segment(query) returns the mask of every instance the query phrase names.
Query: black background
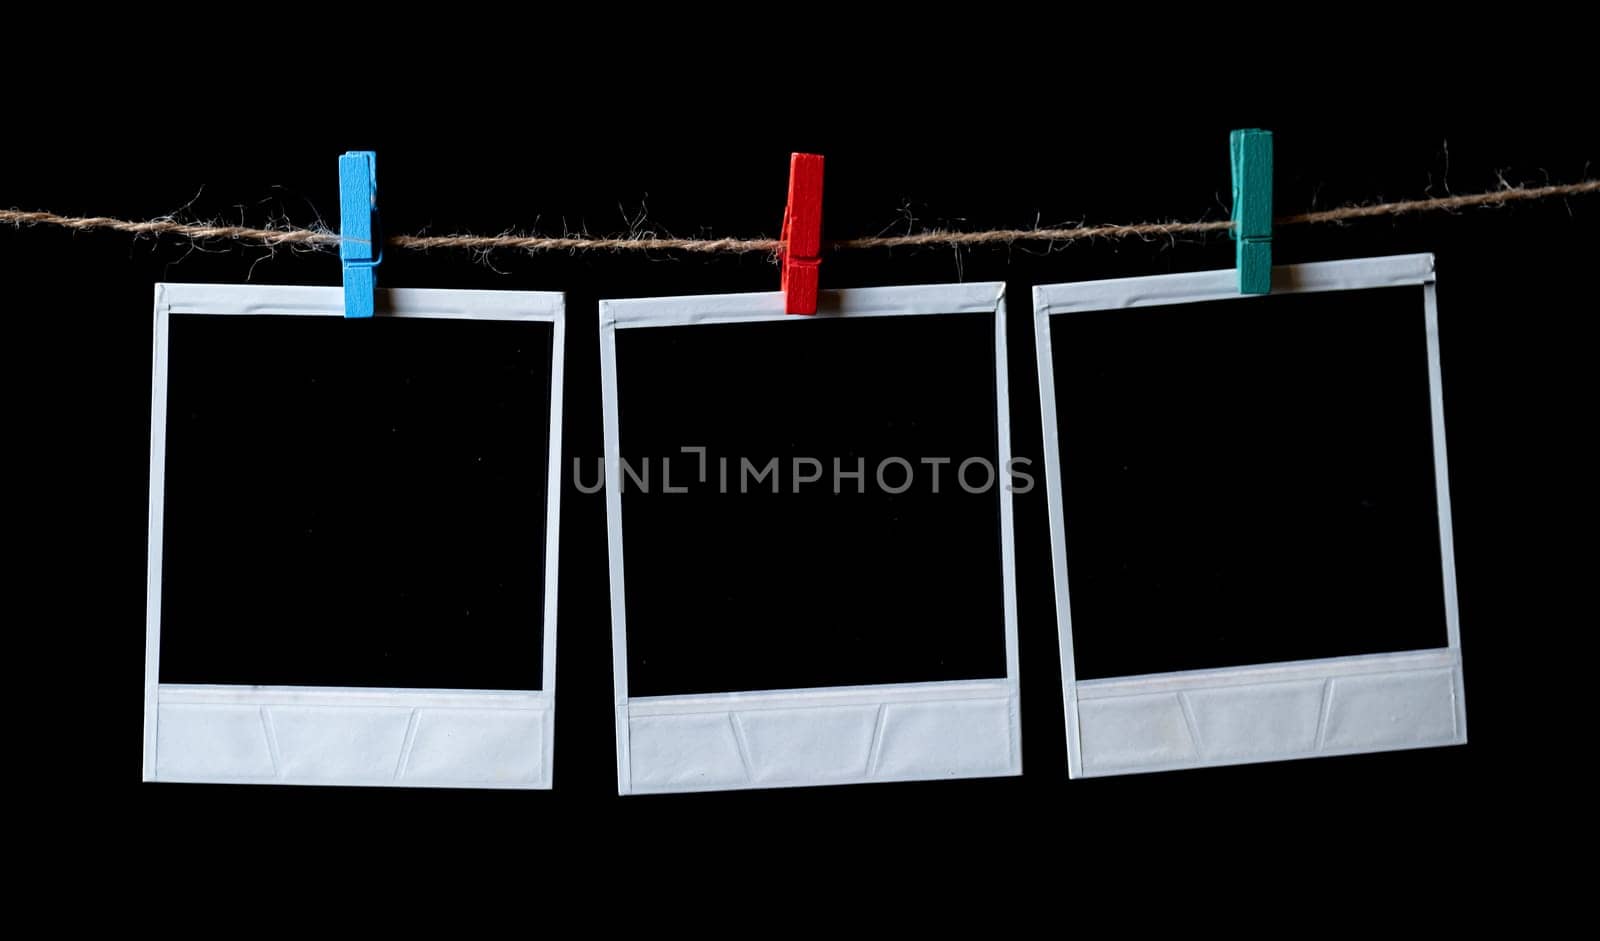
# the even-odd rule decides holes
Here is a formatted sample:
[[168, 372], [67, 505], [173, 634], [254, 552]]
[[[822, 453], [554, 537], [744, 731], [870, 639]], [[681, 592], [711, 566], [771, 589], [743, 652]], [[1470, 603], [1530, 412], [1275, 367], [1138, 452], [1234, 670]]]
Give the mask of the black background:
[[[636, 469], [652, 461], [651, 492], [625, 482], [622, 501], [630, 694], [639, 696], [1005, 677], [1006, 673], [999, 486], [983, 487], [983, 471], [969, 467], [970, 494], [958, 481], [961, 464], [973, 457], [998, 465], [995, 398], [994, 314], [948, 314], [618, 330], [620, 453]], [[665, 494], [660, 460], [686, 446], [707, 448], [707, 482], [698, 483], [697, 455], [675, 458], [672, 477], [688, 494]], [[777, 458], [776, 482], [741, 484], [742, 460], [759, 468]], [[894, 456], [912, 464], [914, 474], [890, 467], [883, 489], [875, 481], [878, 463]], [[937, 489], [924, 458], [945, 458]], [[798, 478], [818, 472], [796, 459], [818, 461], [822, 480], [803, 484]], [[833, 473], [855, 471], [860, 460], [867, 476], [860, 484]], [[721, 459], [728, 460], [729, 493], [720, 493]]]
[[162, 575], [160, 682], [456, 689], [539, 689], [542, 677], [552, 324], [535, 322], [176, 315], [170, 320]]
[[1051, 332], [1075, 663], [1080, 680], [1443, 647], [1447, 640], [1422, 288], [1410, 287], [1052, 315]]
[[[1293, 898], [1319, 912], [1358, 892], [1415, 896], [1416, 871], [1486, 875], [1539, 854], [1527, 841], [1571, 831], [1583, 818], [1555, 796], [1571, 777], [1561, 758], [1576, 741], [1532, 671], [1547, 668], [1549, 645], [1586, 637], [1593, 617], [1563, 604], [1589, 577], [1565, 546], [1584, 526], [1573, 478], [1592, 483], [1588, 396], [1600, 206], [1590, 197], [1511, 208], [1280, 230], [1273, 254], [1280, 263], [1422, 251], [1438, 254], [1443, 361], [1471, 743], [1463, 747], [1068, 782], [1043, 488], [1016, 501], [1025, 773], [1021, 778], [619, 799], [615, 794], [603, 499], [564, 488], [555, 790], [546, 793], [147, 785], [138, 780], [143, 662], [151, 285], [160, 280], [337, 284], [333, 256], [48, 230], [0, 231], [15, 374], [12, 420], [29, 433], [19, 499], [48, 523], [15, 546], [29, 575], [16, 656], [48, 702], [62, 677], [97, 684], [91, 703], [31, 730], [73, 747], [40, 750], [26, 773], [62, 802], [40, 805], [67, 873], [106, 863], [117, 880], [155, 875], [148, 862], [279, 862], [292, 850], [323, 861], [315, 889], [334, 894], [367, 871], [394, 878], [378, 904], [393, 910], [404, 876], [433, 858], [525, 857], [514, 878], [533, 880], [551, 858], [568, 873], [601, 881], [676, 848], [714, 860], [710, 873], [760, 870], [821, 851], [846, 858], [821, 872], [841, 890], [921, 859], [951, 878], [1024, 858], [1068, 900], [1080, 877], [1113, 856], [1112, 873], [1155, 898], [1204, 869], [1228, 879], [1267, 865], [1298, 886]], [[1094, 92], [1071, 70], [1031, 81], [874, 83], [870, 94], [846, 81], [793, 91], [772, 59], [735, 95], [712, 69], [639, 64], [638, 75], [692, 73], [694, 85], [665, 84], [652, 93], [540, 92], [488, 80], [476, 96], [393, 86], [369, 107], [331, 81], [197, 80], [151, 65], [104, 102], [19, 94], [4, 155], [2, 203], [74, 214], [309, 221], [336, 217], [336, 154], [375, 148], [387, 231], [625, 231], [646, 205], [645, 229], [680, 234], [774, 235], [779, 224], [789, 150], [827, 154], [825, 233], [844, 236], [923, 227], [1226, 217], [1229, 128], [1263, 126], [1277, 132], [1277, 205], [1283, 213], [1343, 204], [1585, 177], [1600, 147], [1583, 82], [1521, 74], [1468, 90], [1440, 77], [1398, 88], [1374, 72], [1370, 88], [1244, 94], [1219, 26], [1191, 95]], [[710, 259], [392, 252], [380, 273], [386, 285], [568, 291], [566, 454], [600, 454], [597, 299], [774, 289], [778, 271], [759, 255]], [[828, 258], [824, 286], [1007, 280], [1014, 312], [1032, 284], [1230, 267], [1233, 246], [1214, 239], [866, 253]], [[1009, 338], [1014, 451], [1040, 453], [1031, 323], [1013, 314]], [[1306, 832], [1357, 849], [1358, 891], [1301, 880]], [[657, 914], [669, 924], [701, 918], [703, 897], [690, 894]], [[185, 62], [232, 59], [225, 45], [162, 50]], [[941, 910], [960, 898], [922, 898], [916, 904]], [[942, 65], [893, 55], [893, 68]]]

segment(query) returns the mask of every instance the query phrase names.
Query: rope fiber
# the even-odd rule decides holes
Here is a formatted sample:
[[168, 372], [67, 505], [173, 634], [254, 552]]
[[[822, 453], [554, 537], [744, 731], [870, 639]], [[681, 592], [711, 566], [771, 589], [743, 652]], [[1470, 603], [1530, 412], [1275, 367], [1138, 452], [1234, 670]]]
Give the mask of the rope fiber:
[[[782, 247], [780, 240], [763, 238], [554, 237], [525, 235], [403, 235], [387, 238], [386, 247], [413, 250], [445, 249], [543, 251], [666, 251], [709, 254], [776, 252]], [[1057, 243], [1088, 239], [1159, 238], [1226, 231], [1233, 227], [1231, 220], [971, 231], [936, 230], [912, 234], [844, 239], [825, 243], [824, 249], [832, 252], [919, 247], [967, 246], [1037, 242]], [[47, 211], [0, 210], [0, 222], [21, 226], [54, 226], [79, 231], [112, 231], [137, 235], [176, 236], [197, 240], [230, 240], [270, 246], [302, 246], [321, 249], [339, 246], [340, 234], [322, 229], [264, 228], [178, 221], [170, 218], [135, 221], [103, 216], [65, 216]], [[1376, 217], [1503, 206], [1514, 203], [1600, 193], [1600, 179], [1579, 182], [1532, 187], [1508, 187], [1483, 193], [1361, 205], [1290, 215], [1275, 219], [1274, 226], [1340, 223]]]

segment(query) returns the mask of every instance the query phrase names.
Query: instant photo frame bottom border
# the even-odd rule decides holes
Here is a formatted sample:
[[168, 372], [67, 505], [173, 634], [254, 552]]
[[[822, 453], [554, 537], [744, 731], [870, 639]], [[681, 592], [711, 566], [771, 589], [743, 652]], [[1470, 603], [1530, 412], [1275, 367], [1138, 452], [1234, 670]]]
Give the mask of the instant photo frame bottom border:
[[1459, 744], [1466, 743], [1466, 720], [1444, 428], [1433, 256], [1421, 254], [1282, 266], [1273, 269], [1272, 294], [1323, 292], [1421, 285], [1427, 340], [1427, 362], [1447, 634], [1445, 648], [1078, 681], [1074, 665], [1050, 318], [1054, 314], [1251, 298], [1238, 294], [1236, 271], [1230, 270], [1039, 286], [1033, 289], [1050, 529], [1068, 741], [1069, 775], [1075, 778]]
[[[999, 490], [1006, 678], [995, 679], [650, 697], [629, 697], [622, 537], [620, 435], [616, 350], [617, 329], [767, 321], [789, 322], [803, 330], [811, 318], [786, 315], [781, 292], [602, 301], [600, 342], [619, 794], [703, 791], [1017, 775], [1021, 773], [1018, 652], [1012, 498], [1007, 487]], [[817, 318], [974, 313], [994, 314], [998, 466], [1007, 467], [1011, 455], [1003, 283], [872, 288], [821, 292]]]
[[145, 686], [143, 780], [167, 782], [547, 789], [552, 785], [564, 319], [564, 298], [560, 293], [395, 289], [376, 293], [379, 317], [550, 322], [553, 327], [541, 686], [538, 691], [501, 691], [177, 684], [159, 683], [167, 385], [171, 314], [343, 316], [343, 291], [332, 287], [160, 284], [156, 285]]

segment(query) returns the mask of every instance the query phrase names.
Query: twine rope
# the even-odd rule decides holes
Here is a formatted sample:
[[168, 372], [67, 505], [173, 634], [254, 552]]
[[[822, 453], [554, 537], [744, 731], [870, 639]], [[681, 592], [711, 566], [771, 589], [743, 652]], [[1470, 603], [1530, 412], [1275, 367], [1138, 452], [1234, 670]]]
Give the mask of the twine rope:
[[[1091, 239], [1162, 239], [1227, 231], [1233, 227], [1231, 220], [1187, 222], [1083, 225], [1047, 228], [1017, 228], [970, 231], [934, 230], [912, 234], [855, 238], [827, 242], [824, 249], [831, 252], [904, 248], [973, 246], [1024, 243], [1060, 243]], [[783, 245], [778, 239], [756, 238], [562, 237], [527, 235], [456, 235], [398, 235], [385, 240], [386, 247], [409, 250], [462, 249], [477, 251], [510, 250], [529, 252], [564, 251], [654, 251], [710, 254], [773, 253]], [[199, 241], [230, 240], [274, 247], [285, 246], [323, 249], [340, 245], [340, 234], [323, 229], [266, 228], [180, 221], [169, 217], [138, 221], [102, 216], [66, 216], [50, 212], [0, 209], [0, 222], [20, 226], [53, 226], [78, 231], [112, 231], [136, 235], [177, 236]], [[1341, 223], [1377, 217], [1498, 207], [1516, 203], [1600, 193], [1600, 179], [1579, 182], [1531, 187], [1506, 187], [1488, 192], [1341, 207], [1280, 217], [1274, 220], [1275, 227]]]

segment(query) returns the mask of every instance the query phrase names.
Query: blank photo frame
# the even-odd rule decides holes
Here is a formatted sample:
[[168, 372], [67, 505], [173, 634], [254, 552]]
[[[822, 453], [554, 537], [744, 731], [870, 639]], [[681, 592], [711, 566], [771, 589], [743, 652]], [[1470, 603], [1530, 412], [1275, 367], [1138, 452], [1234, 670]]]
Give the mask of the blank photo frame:
[[[601, 359], [619, 794], [632, 794], [1015, 775], [1021, 772], [1012, 512], [1003, 283], [823, 291], [816, 317], [786, 315], [781, 293], [602, 301]], [[995, 461], [1001, 479], [981, 494], [956, 488], [957, 465], [944, 466], [946, 490], [895, 496], [905, 474], [925, 453], [907, 453], [885, 492], [874, 479], [882, 448], [965, 448]], [[732, 496], [718, 482], [724, 459], [782, 457], [781, 486]], [[816, 455], [822, 480], [804, 495], [787, 462], [811, 446], [839, 451]], [[670, 473], [657, 464], [652, 493], [637, 497], [639, 467], [624, 468], [623, 456], [675, 457]], [[864, 462], [865, 475], [829, 492], [830, 459]]]
[[1409, 255], [1277, 267], [1270, 296], [1240, 296], [1235, 270], [1039, 286], [1034, 295], [1048, 501], [1071, 777], [1084, 777], [1465, 743], [1466, 729], [1432, 255]]
[[550, 788], [552, 777], [562, 398], [563, 297], [557, 293], [420, 290], [378, 291], [376, 318], [346, 322], [341, 288], [162, 284], [156, 289], [151, 448], [143, 771], [145, 781], [431, 787]]

